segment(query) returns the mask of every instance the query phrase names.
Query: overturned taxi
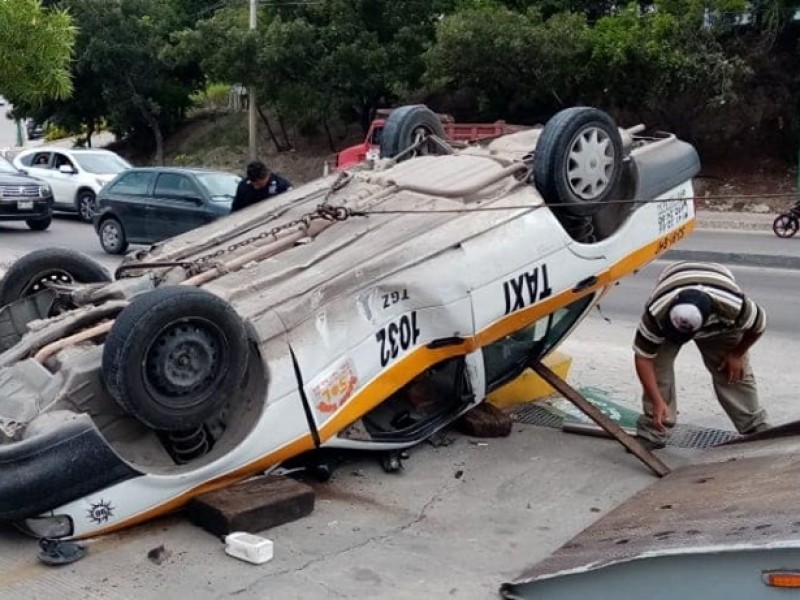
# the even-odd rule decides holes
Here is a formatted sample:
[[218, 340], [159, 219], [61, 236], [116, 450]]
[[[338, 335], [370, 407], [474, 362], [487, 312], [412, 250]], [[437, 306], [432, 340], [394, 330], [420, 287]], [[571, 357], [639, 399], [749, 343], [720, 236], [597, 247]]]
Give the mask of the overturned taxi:
[[113, 277], [90, 259], [71, 250], [45, 249], [24, 256], [10, 267], [0, 286], [0, 518], [43, 538], [80, 538], [113, 531], [177, 509], [198, 494], [223, 487], [322, 447], [396, 452], [429, 437], [551, 351], [572, 331], [610, 284], [648, 263], [693, 229], [692, 179], [700, 167], [695, 149], [667, 133], [645, 134], [643, 126], [622, 130], [601, 110], [577, 106], [558, 113], [543, 127], [510, 134], [479, 146], [454, 147], [444, 142], [439, 120], [423, 105], [394, 110], [384, 129], [381, 158], [347, 173], [320, 179], [206, 226], [128, 256]]

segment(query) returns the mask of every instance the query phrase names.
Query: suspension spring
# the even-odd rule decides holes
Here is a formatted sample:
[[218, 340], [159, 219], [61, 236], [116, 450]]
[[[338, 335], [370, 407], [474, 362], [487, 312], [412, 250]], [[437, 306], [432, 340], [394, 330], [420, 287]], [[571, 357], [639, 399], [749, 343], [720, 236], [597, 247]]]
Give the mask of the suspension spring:
[[166, 437], [169, 452], [177, 464], [185, 464], [206, 454], [211, 450], [212, 444], [212, 440], [204, 425], [195, 429], [182, 431], [167, 432]]
[[570, 236], [579, 243], [593, 243], [596, 241], [594, 224], [591, 217], [581, 217], [568, 214], [560, 210], [558, 216], [564, 227]]

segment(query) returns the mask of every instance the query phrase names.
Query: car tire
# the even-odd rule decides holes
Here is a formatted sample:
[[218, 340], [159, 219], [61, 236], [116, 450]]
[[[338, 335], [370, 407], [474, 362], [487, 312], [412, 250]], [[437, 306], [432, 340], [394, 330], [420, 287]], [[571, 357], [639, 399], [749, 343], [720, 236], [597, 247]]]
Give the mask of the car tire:
[[[443, 140], [445, 136], [444, 128], [439, 117], [425, 105], [409, 105], [394, 109], [386, 120], [381, 135], [380, 154], [382, 158], [393, 158], [416, 143], [421, 135], [435, 135]], [[417, 151], [406, 154], [403, 159], [422, 154], [436, 154], [438, 147], [434, 144], [425, 144]]]
[[76, 209], [81, 220], [87, 223], [92, 223], [93, 218], [96, 207], [96, 196], [93, 191], [83, 189], [78, 192], [76, 199]]
[[777, 237], [787, 239], [793, 237], [800, 228], [800, 220], [792, 214], [780, 214], [773, 222], [773, 231]]
[[52, 222], [52, 216], [47, 216], [47, 217], [35, 219], [30, 219], [26, 220], [26, 224], [31, 230], [38, 231], [42, 231], [47, 230], [50, 226]]
[[102, 363], [102, 379], [107, 391], [125, 411], [155, 431], [185, 431], [199, 427], [209, 418], [217, 414], [241, 386], [247, 368], [249, 349], [244, 324], [233, 308], [219, 297], [205, 290], [180, 286], [166, 286], [138, 296], [120, 313], [104, 343]]
[[31, 252], [20, 258], [11, 265], [0, 283], [0, 306], [4, 306], [16, 301], [23, 297], [41, 291], [48, 281], [63, 283], [104, 283], [112, 280], [108, 271], [92, 259], [81, 253], [70, 249], [56, 248], [48, 248]]
[[101, 222], [98, 230], [98, 234], [101, 245], [106, 252], [110, 254], [117, 255], [123, 254], [129, 246], [123, 226], [116, 218], [108, 218]]
[[534, 156], [534, 183], [546, 203], [574, 217], [591, 217], [601, 209], [604, 203], [611, 199], [617, 191], [622, 172], [623, 147], [620, 132], [612, 118], [600, 109], [586, 107], [572, 107], [559, 112], [547, 122], [538, 140]]

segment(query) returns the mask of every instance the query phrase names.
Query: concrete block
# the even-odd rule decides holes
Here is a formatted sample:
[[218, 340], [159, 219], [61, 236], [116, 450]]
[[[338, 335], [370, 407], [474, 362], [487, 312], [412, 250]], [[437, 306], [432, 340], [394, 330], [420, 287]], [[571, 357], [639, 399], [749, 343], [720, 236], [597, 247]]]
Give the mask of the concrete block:
[[315, 492], [311, 486], [287, 477], [268, 476], [248, 480], [236, 485], [207, 493], [194, 498], [186, 508], [186, 514], [193, 523], [215, 535], [223, 536], [236, 531], [250, 532], [258, 532], [305, 517], [313, 511], [315, 499]]
[[467, 435], [484, 438], [489, 437], [503, 437], [507, 436], [511, 433], [512, 425], [512, 421], [509, 415], [493, 405], [484, 402], [475, 407], [460, 418], [455, 424], [457, 430]]

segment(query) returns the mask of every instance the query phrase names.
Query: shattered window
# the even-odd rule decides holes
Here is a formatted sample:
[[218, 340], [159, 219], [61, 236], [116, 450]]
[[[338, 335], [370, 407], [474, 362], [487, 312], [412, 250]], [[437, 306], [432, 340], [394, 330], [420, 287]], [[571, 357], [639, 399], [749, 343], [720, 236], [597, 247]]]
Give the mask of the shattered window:
[[520, 374], [531, 357], [539, 358], [547, 354], [566, 334], [591, 304], [593, 295], [588, 295], [558, 310], [522, 329], [483, 348], [483, 353], [486, 382], [488, 392], [506, 383]]

